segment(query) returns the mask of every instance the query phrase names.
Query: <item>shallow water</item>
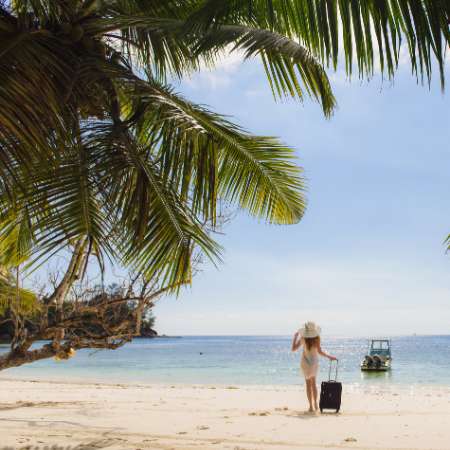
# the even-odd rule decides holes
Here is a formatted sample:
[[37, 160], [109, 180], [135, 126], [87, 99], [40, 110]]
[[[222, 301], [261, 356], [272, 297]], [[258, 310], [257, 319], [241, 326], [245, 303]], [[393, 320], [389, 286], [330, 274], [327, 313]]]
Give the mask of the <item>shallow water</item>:
[[[201, 336], [195, 337], [144, 339], [138, 339], [118, 350], [80, 351], [71, 360], [60, 362], [49, 360], [3, 371], [0, 375], [5, 378], [24, 378], [116, 382], [161, 383], [254, 384], [261, 385], [284, 384], [299, 384], [303, 382], [299, 375], [299, 353], [294, 354], [290, 352], [291, 337], [255, 336]], [[450, 386], [450, 336], [409, 336], [392, 338], [393, 368], [390, 373], [363, 374], [358, 367], [367, 349], [367, 340], [350, 338], [322, 338], [322, 349], [339, 357], [339, 379], [345, 382], [363, 386], [374, 385], [435, 385]], [[328, 377], [328, 360], [321, 359], [320, 380]], [[0, 346], [0, 351], [5, 351], [7, 346]]]

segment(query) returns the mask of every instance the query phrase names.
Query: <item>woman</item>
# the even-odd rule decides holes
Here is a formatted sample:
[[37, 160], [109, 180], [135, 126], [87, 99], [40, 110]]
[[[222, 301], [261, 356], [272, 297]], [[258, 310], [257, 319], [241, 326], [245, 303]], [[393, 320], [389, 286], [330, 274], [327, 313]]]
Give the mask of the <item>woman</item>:
[[331, 360], [336, 360], [337, 358], [326, 353], [321, 349], [320, 340], [320, 335], [321, 329], [313, 322], [307, 322], [300, 330], [295, 333], [292, 344], [292, 352], [296, 351], [303, 345], [303, 353], [301, 359], [301, 367], [306, 383], [306, 391], [309, 404], [309, 412], [313, 412], [318, 410], [317, 395], [317, 390], [316, 379], [319, 366], [319, 355], [323, 356]]

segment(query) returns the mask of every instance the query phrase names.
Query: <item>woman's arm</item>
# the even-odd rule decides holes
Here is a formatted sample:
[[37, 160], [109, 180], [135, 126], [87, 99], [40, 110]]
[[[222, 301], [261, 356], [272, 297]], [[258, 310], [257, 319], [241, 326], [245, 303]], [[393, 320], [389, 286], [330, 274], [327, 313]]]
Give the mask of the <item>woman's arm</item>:
[[318, 353], [322, 356], [327, 358], [331, 360], [337, 360], [337, 358], [324, 352], [320, 346], [318, 349]]
[[291, 351], [294, 352], [300, 348], [301, 344], [301, 338], [299, 341], [299, 332], [297, 331], [294, 335], [291, 348]]

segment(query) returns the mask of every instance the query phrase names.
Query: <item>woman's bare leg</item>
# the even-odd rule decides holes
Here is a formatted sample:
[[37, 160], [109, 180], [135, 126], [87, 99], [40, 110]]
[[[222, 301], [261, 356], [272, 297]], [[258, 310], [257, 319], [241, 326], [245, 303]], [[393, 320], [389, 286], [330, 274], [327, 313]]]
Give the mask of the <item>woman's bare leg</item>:
[[[316, 382], [316, 378], [315, 377], [311, 379], [310, 378], [311, 388], [311, 395], [314, 405], [314, 409], [317, 411], [319, 409], [317, 400], [318, 394], [317, 386]], [[311, 400], [310, 403], [311, 405]]]
[[309, 410], [312, 411], [313, 411], [313, 395], [312, 388], [311, 379], [306, 379], [305, 382], [306, 391], [309, 404]]

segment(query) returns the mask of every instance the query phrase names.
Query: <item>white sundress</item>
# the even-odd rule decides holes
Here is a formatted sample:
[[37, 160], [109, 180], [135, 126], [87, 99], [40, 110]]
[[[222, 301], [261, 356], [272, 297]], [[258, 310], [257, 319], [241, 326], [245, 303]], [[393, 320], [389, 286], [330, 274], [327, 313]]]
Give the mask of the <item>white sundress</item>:
[[318, 372], [319, 364], [319, 356], [317, 347], [312, 347], [309, 351], [307, 347], [306, 348], [305, 340], [302, 338], [303, 353], [301, 359], [301, 363], [300, 365], [304, 376], [306, 380], [316, 377]]

